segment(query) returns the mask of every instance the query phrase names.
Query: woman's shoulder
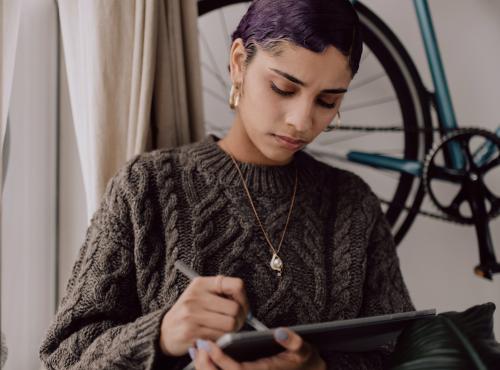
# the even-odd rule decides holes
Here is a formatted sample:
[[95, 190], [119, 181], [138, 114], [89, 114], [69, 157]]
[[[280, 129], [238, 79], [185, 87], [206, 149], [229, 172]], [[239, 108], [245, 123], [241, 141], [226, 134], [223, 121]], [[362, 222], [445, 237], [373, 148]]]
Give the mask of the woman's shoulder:
[[341, 209], [348, 208], [356, 205], [362, 208], [367, 212], [375, 214], [379, 212], [380, 208], [380, 200], [371, 187], [361, 176], [349, 170], [335, 166], [318, 159], [306, 152], [302, 152], [302, 156], [311, 174], [316, 173], [314, 182], [316, 187], [327, 187], [331, 189], [332, 199], [336, 208]]
[[189, 153], [194, 149], [203, 145], [204, 140], [195, 142], [174, 147], [157, 149], [142, 153], [136, 155], [121, 166], [110, 181], [109, 186], [118, 186], [133, 196], [139, 195], [156, 188], [168, 189], [168, 183], [174, 180], [178, 175], [185, 164], [185, 158], [189, 158]]
[[338, 210], [342, 212], [353, 207], [359, 207], [364, 213], [373, 217], [380, 213], [381, 208], [380, 199], [374, 192], [371, 186], [359, 175], [349, 170], [334, 166], [315, 158], [311, 155], [303, 152], [304, 158], [308, 163], [308, 168], [313, 168], [319, 173], [323, 173], [321, 181], [317, 181], [317, 186], [326, 186], [331, 189], [333, 203]]

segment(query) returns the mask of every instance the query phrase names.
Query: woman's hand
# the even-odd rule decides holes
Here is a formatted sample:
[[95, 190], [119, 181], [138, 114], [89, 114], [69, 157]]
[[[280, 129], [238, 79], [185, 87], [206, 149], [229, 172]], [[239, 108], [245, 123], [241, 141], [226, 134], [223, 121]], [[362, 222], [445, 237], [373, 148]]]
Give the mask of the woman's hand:
[[294, 332], [286, 328], [280, 328], [274, 331], [275, 340], [284, 347], [285, 351], [273, 356], [264, 358], [251, 362], [238, 363], [228, 356], [214, 343], [210, 341], [197, 341], [198, 350], [190, 351], [191, 355], [195, 357], [195, 366], [197, 370], [272, 370], [326, 370], [326, 364], [315, 348], [303, 341], [301, 337]]
[[160, 336], [160, 347], [163, 353], [168, 356], [180, 356], [188, 353], [188, 348], [194, 346], [196, 339], [202, 338], [215, 341], [225, 333], [239, 330], [244, 325], [249, 309], [249, 304], [247, 299], [243, 281], [241, 279], [219, 275], [215, 277], [198, 277], [192, 280], [190, 284], [172, 307], [164, 316], [162, 320]]

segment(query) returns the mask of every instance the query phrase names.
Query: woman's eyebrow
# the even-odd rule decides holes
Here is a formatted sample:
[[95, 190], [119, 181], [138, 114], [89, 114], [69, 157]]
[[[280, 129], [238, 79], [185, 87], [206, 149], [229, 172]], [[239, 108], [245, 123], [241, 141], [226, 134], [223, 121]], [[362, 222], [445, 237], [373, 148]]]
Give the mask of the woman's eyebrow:
[[[283, 71], [278, 70], [274, 68], [268, 68], [272, 71], [278, 74], [292, 82], [299, 85], [306, 87], [307, 85], [306, 83], [291, 75], [290, 74]], [[325, 89], [321, 91], [321, 93], [338, 94], [347, 92], [347, 88], [333, 88], [331, 89]]]

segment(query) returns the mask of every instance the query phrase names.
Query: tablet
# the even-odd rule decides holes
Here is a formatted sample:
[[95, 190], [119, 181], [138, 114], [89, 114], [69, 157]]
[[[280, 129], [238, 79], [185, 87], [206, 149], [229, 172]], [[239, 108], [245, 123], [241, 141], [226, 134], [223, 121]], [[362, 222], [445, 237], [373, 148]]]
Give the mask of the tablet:
[[[395, 341], [405, 326], [416, 320], [430, 318], [436, 315], [435, 309], [399, 313], [335, 321], [293, 326], [288, 327], [297, 333], [307, 342], [311, 344], [321, 351], [362, 352], [380, 349], [391, 342]], [[284, 350], [274, 339], [272, 329], [261, 331], [247, 331], [226, 334], [218, 339], [217, 344], [227, 354], [239, 362], [255, 360], [262, 357], [272, 356]], [[187, 370], [194, 369], [193, 362], [184, 369]]]

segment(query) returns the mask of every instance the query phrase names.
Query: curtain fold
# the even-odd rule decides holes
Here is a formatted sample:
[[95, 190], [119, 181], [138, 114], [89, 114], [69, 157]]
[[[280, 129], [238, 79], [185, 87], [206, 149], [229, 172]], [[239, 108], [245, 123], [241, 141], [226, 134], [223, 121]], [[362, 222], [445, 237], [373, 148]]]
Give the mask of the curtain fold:
[[197, 0], [58, 0], [61, 30], [73, 118], [85, 185], [88, 220], [96, 209], [108, 181], [122, 164], [136, 154], [152, 149], [180, 145], [201, 139], [204, 135], [201, 93], [201, 78], [197, 37]]
[[[157, 74], [166, 77], [161, 79], [156, 79], [155, 94], [153, 101], [153, 113], [156, 118], [163, 117], [164, 121], [155, 118], [154, 145], [158, 147], [170, 147], [181, 143], [192, 142], [204, 136], [201, 74], [198, 50], [197, 15], [197, 1], [160, 1], [160, 23], [158, 39]], [[193, 110], [189, 107], [198, 107]]]

